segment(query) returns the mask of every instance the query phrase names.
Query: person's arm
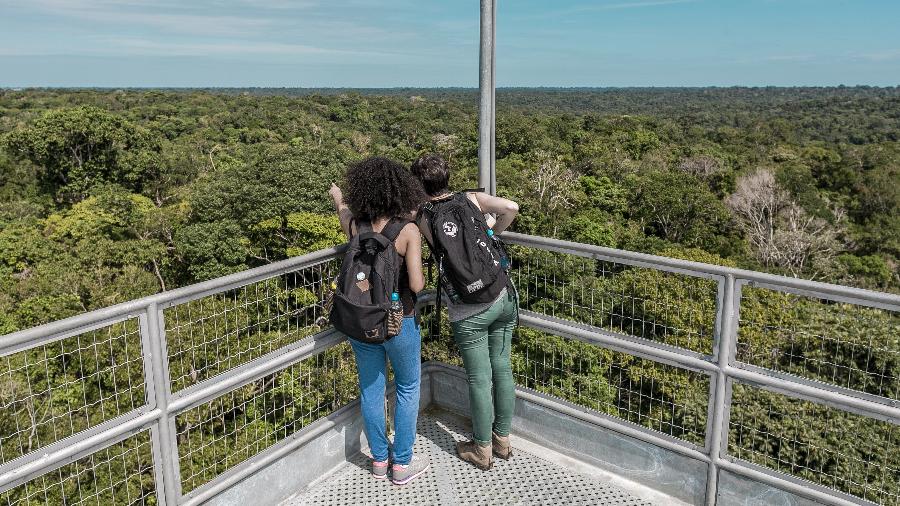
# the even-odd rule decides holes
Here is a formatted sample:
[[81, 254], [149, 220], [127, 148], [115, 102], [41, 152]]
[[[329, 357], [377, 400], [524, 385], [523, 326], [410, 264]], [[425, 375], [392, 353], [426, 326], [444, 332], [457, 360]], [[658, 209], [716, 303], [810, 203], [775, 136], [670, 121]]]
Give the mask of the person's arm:
[[334, 206], [337, 213], [342, 230], [349, 239], [351, 236], [350, 224], [352, 219], [352, 213], [343, 201], [343, 197], [341, 189], [334, 183], [332, 183], [329, 193], [333, 200]]
[[491, 214], [495, 216], [495, 222], [492, 227], [495, 233], [502, 233], [513, 221], [517, 215], [519, 208], [517, 203], [511, 200], [498, 197], [485, 193], [480, 192], [472, 194], [484, 214]]
[[418, 227], [413, 223], [409, 223], [401, 232], [406, 240], [406, 246], [404, 256], [407, 268], [410, 289], [416, 294], [425, 288], [425, 280], [422, 263], [422, 249], [421, 238]]

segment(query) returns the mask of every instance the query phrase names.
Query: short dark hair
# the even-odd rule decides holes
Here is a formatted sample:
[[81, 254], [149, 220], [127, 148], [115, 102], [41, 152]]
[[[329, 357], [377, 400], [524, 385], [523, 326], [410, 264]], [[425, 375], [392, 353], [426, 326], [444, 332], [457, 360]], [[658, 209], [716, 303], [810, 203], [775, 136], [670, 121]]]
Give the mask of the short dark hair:
[[408, 170], [395, 161], [382, 157], [371, 157], [350, 165], [345, 173], [344, 192], [344, 200], [356, 219], [373, 221], [379, 218], [390, 218], [405, 215], [414, 210], [427, 199], [420, 183]]
[[449, 165], [441, 156], [434, 154], [427, 154], [418, 158], [412, 165], [410, 169], [412, 173], [422, 184], [426, 193], [431, 196], [439, 195], [449, 190], [448, 189], [450, 174], [450, 169]]

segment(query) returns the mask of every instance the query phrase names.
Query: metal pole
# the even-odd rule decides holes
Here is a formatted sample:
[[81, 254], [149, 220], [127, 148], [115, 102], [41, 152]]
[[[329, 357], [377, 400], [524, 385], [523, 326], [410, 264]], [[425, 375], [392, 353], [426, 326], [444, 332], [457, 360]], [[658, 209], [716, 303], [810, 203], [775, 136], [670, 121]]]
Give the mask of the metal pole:
[[493, 96], [494, 92], [493, 79], [494, 6], [495, 0], [481, 0], [480, 26], [479, 91], [480, 96], [479, 105], [479, 173], [478, 185], [487, 191], [493, 193], [493, 132], [494, 122], [493, 107], [494, 101]]
[[717, 347], [715, 351], [718, 366], [718, 370], [714, 376], [714, 386], [711, 390], [712, 420], [708, 425], [710, 432], [708, 436], [708, 448], [710, 459], [708, 471], [706, 498], [706, 506], [714, 506], [717, 500], [719, 463], [727, 445], [727, 437], [730, 409], [730, 382], [726, 372], [732, 360], [734, 352], [735, 335], [733, 323], [736, 309], [740, 303], [735, 297], [735, 278], [730, 274], [725, 277], [725, 285], [722, 297], [719, 302], [719, 333]]
[[496, 172], [496, 154], [495, 150], [496, 146], [496, 45], [496, 26], [497, 0], [492, 0], [491, 19], [491, 117], [490, 128], [491, 132], [490, 155], [490, 184], [487, 190], [491, 195], [497, 195]]
[[147, 389], [154, 393], [156, 406], [161, 412], [158, 421], [151, 429], [157, 495], [161, 503], [170, 506], [177, 505], [181, 494], [180, 475], [175, 471], [179, 468], [177, 448], [173, 435], [173, 424], [169, 414], [169, 402], [171, 394], [163, 315], [157, 303], [151, 303], [147, 310], [146, 317], [152, 375], [145, 380], [153, 385]]

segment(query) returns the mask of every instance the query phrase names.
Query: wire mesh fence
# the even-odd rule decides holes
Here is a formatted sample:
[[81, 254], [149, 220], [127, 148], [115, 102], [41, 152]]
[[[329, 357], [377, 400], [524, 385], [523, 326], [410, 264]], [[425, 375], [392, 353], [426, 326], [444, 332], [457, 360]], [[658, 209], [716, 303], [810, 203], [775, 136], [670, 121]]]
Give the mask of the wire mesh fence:
[[135, 318], [101, 328], [0, 357], [0, 463], [7, 462], [52, 443], [143, 406], [145, 397], [140, 330]]
[[900, 428], [896, 425], [822, 405], [766, 391], [748, 385], [734, 384], [728, 448], [732, 456], [881, 504], [900, 504]]
[[528, 328], [519, 328], [514, 339], [511, 356], [514, 378], [518, 384], [602, 413], [673, 436], [702, 447], [705, 441], [709, 392], [709, 376], [699, 373], [655, 362], [587, 343], [570, 340]]
[[170, 364], [172, 390], [177, 391], [262, 356], [323, 329], [328, 324], [324, 306], [327, 292], [339, 266], [337, 259], [329, 259], [318, 264], [257, 282], [237, 289], [200, 298], [165, 310], [166, 335]]
[[433, 303], [420, 308], [421, 333], [423, 342], [422, 349], [422, 361], [436, 361], [458, 366], [462, 366], [462, 361], [457, 348], [454, 342], [446, 308], [441, 307], [440, 329], [438, 325], [435, 312], [437, 308]]
[[[659, 363], [528, 328], [518, 327], [514, 335], [511, 356], [514, 378], [517, 384], [620, 419], [646, 427], [700, 446], [704, 446], [709, 395], [709, 376]], [[423, 360], [432, 360], [462, 366], [462, 361], [452, 337], [445, 308], [440, 333], [435, 332], [434, 305], [422, 309]]]
[[573, 255], [539, 250], [520, 246], [512, 246], [512, 278], [519, 292], [521, 308], [596, 327], [610, 332], [638, 337], [706, 354], [711, 354], [716, 320], [718, 285], [712, 280]]
[[892, 399], [900, 399], [900, 313], [896, 312], [778, 292], [764, 288], [743, 288], [736, 359], [750, 364]]
[[0, 494], [0, 506], [91, 505], [123, 505], [136, 506], [157, 504], [153, 471], [153, 464], [149, 431], [145, 431], [97, 451], [87, 456], [49, 472]]
[[358, 395], [353, 354], [347, 342], [307, 358], [287, 368], [240, 387], [197, 407], [180, 414], [176, 418], [177, 436], [182, 486], [185, 493], [205, 484], [235, 465], [250, 458], [351, 401]]

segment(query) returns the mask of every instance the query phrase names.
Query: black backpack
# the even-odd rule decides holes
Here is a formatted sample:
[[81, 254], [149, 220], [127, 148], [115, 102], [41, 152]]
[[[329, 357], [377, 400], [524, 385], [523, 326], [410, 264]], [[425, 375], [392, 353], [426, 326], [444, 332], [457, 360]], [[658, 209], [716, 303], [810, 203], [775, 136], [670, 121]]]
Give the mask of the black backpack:
[[357, 227], [357, 234], [351, 237], [337, 280], [329, 320], [336, 329], [354, 339], [371, 343], [382, 343], [393, 336], [388, 334], [388, 318], [391, 302], [390, 297], [392, 292], [399, 292], [399, 282], [401, 258], [394, 245], [394, 241], [408, 221], [395, 218], [388, 222], [380, 233], [373, 230], [370, 222], [360, 222]]
[[486, 303], [494, 301], [509, 283], [509, 260], [505, 247], [499, 237], [494, 236], [484, 219], [483, 213], [468, 197], [466, 190], [441, 200], [424, 203], [421, 210], [430, 222], [432, 240], [429, 245], [438, 267], [438, 306], [440, 302], [442, 285], [454, 302], [473, 303]]

